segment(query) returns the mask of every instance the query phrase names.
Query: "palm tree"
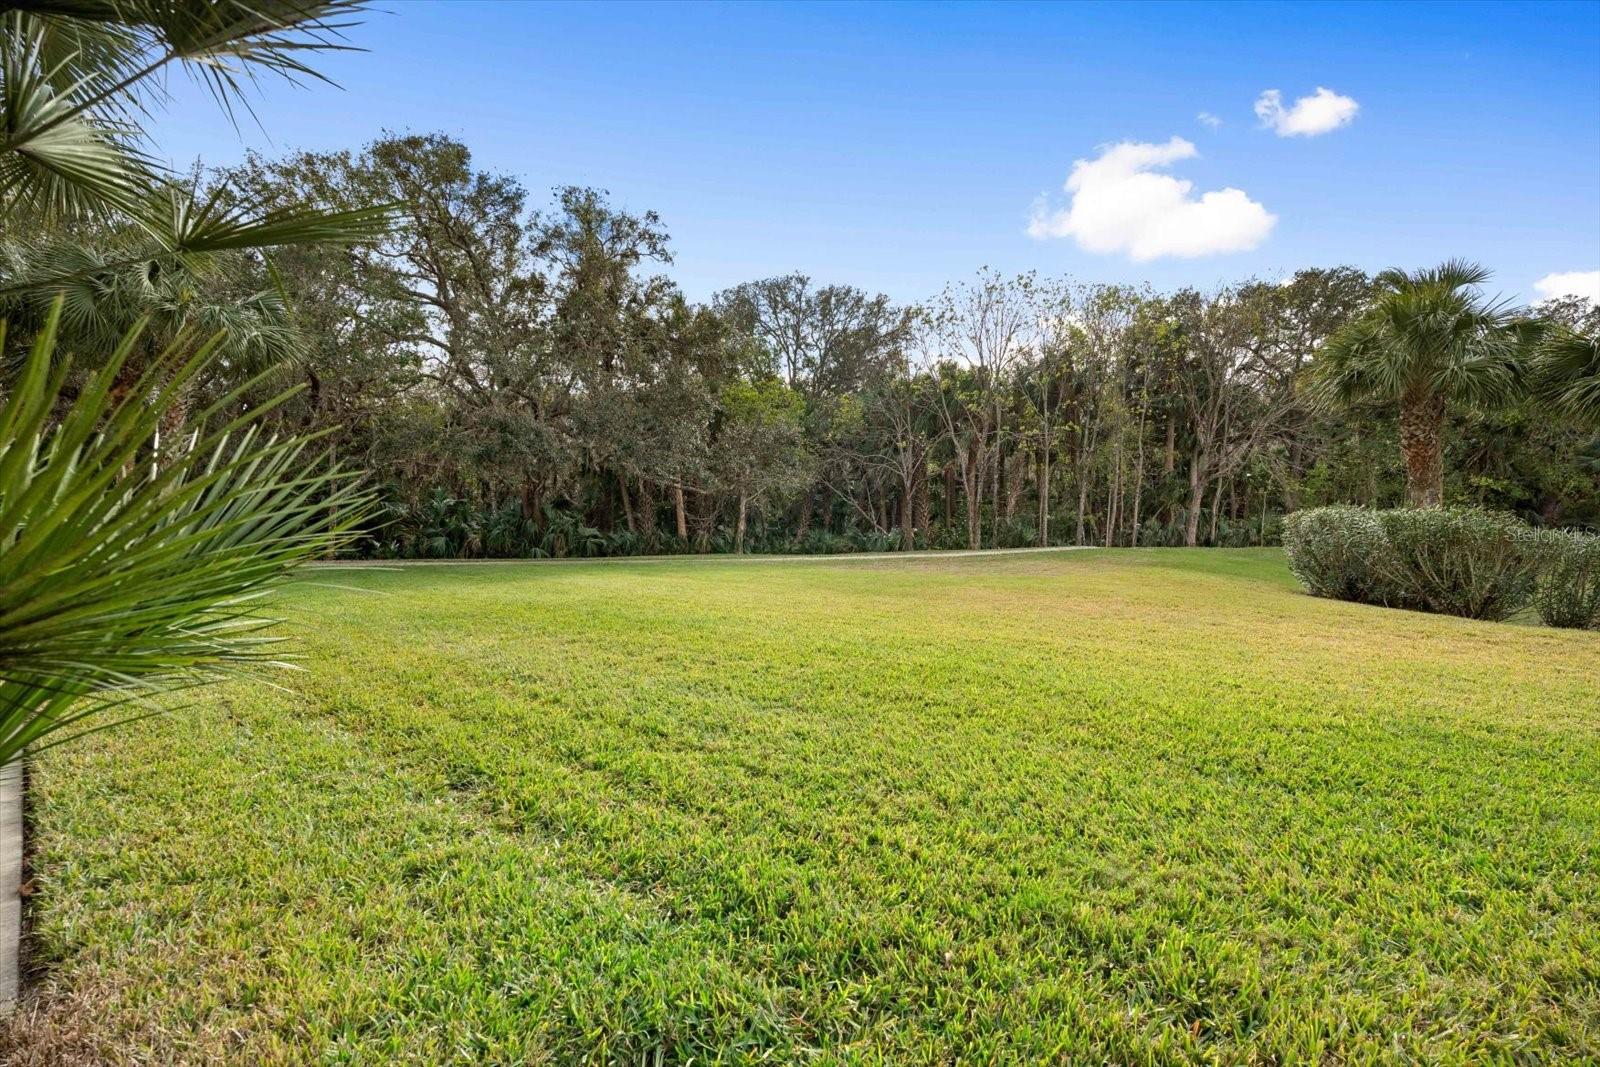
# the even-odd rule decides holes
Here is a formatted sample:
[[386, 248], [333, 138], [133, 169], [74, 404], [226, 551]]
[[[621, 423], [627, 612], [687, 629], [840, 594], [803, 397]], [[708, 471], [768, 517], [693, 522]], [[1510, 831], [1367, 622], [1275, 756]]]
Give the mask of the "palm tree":
[[[120, 261], [117, 247], [57, 236], [41, 241], [0, 242], [0, 277], [24, 282], [24, 286], [0, 297], [0, 316], [10, 322], [13, 332], [27, 336], [40, 329], [57, 304], [63, 306], [57, 336], [57, 354], [69, 355], [81, 370], [98, 366], [131, 330], [139, 329], [140, 344], [121, 365], [113, 395], [128, 393], [156, 355], [183, 338], [214, 338], [223, 358], [213, 363], [213, 376], [224, 371], [230, 384], [275, 368], [284, 368], [301, 358], [306, 344], [279, 288], [255, 289], [256, 268], [241, 251], [192, 256], [163, 270], [148, 261], [131, 265]], [[164, 429], [170, 437], [185, 427], [194, 398], [193, 387], [175, 395], [164, 413]]]
[[1316, 357], [1314, 382], [1324, 397], [1348, 404], [1363, 401], [1398, 402], [1400, 443], [1407, 471], [1407, 504], [1413, 507], [1440, 507], [1443, 502], [1443, 445], [1448, 404], [1490, 405], [1507, 401], [1519, 388], [1525, 344], [1512, 309], [1503, 302], [1485, 300], [1476, 292], [1490, 274], [1477, 264], [1453, 259], [1435, 268], [1408, 273], [1394, 268], [1377, 276], [1378, 293], [1369, 309], [1335, 334]]
[[[360, 4], [337, 0], [43, 0], [16, 4], [0, 18], [0, 222], [13, 239], [0, 257], [0, 305], [38, 328], [37, 337], [0, 400], [0, 650], [0, 762], [106, 722], [107, 712], [138, 713], [158, 695], [274, 659], [259, 598], [302, 561], [337, 548], [368, 506], [353, 477], [319, 460], [311, 440], [262, 437], [256, 421], [289, 394], [234, 416], [265, 375], [242, 373], [245, 364], [276, 362], [291, 341], [286, 316], [271, 292], [234, 302], [203, 298], [232, 256], [279, 245], [360, 240], [383, 230], [390, 214], [384, 206], [334, 214], [305, 208], [263, 213], [223, 187], [205, 193], [158, 170], [143, 151], [138, 120], [165, 100], [160, 72], [179, 64], [205, 82], [225, 109], [244, 102], [242, 89], [262, 73], [316, 78], [304, 56], [339, 45], [337, 34]], [[234, 385], [191, 417], [186, 435], [162, 434], [163, 424], [186, 412], [193, 385], [224, 364]], [[66, 323], [73, 352], [58, 344]]]
[[305, 62], [308, 53], [345, 48], [340, 35], [363, 5], [355, 0], [76, 0], [72, 3], [20, 2], [0, 18], [0, 220], [8, 229], [94, 226], [117, 234], [117, 254], [108, 261], [44, 276], [0, 277], [0, 297], [62, 285], [111, 270], [134, 267], [150, 273], [182, 271], [207, 254], [319, 242], [348, 242], [374, 236], [389, 225], [390, 210], [382, 205], [343, 213], [307, 208], [264, 213], [223, 187], [201, 196], [193, 183], [179, 182], [152, 162], [138, 120], [167, 102], [164, 72], [177, 65], [204, 83], [227, 112], [250, 105], [245, 91], [266, 73], [292, 81], [321, 77]]

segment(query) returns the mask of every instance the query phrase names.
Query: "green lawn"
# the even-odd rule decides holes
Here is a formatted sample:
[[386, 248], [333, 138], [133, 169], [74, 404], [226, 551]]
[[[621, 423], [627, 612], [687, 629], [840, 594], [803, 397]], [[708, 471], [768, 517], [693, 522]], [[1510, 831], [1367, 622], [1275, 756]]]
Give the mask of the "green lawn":
[[1600, 635], [1463, 621], [1318, 600], [1299, 594], [1275, 551], [1162, 550], [883, 561], [533, 564], [320, 571], [284, 605], [308, 657], [287, 691], [233, 684], [184, 711], [48, 755], [33, 770], [35, 992], [0, 1051], [13, 1062], [771, 1062], [776, 1063], [1549, 1062], [1600, 1058]]

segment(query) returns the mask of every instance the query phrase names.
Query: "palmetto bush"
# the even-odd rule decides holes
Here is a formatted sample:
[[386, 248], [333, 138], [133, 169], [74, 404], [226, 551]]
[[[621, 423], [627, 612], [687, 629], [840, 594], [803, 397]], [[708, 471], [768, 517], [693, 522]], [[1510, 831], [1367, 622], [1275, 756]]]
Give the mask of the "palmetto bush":
[[1600, 536], [1572, 531], [1549, 531], [1541, 537], [1542, 568], [1533, 596], [1534, 605], [1542, 620], [1549, 626], [1572, 628], [1600, 628]]
[[544, 554], [537, 546], [538, 536], [537, 524], [526, 513], [520, 500], [513, 498], [486, 511], [482, 521], [482, 540], [485, 553], [494, 558], [519, 558]]
[[544, 509], [544, 524], [542, 540], [539, 546], [544, 554], [558, 558], [573, 557], [592, 557], [604, 555], [608, 546], [606, 536], [597, 528], [587, 525], [579, 512], [546, 505]]
[[1446, 508], [1377, 510], [1336, 506], [1291, 513], [1285, 522], [1284, 543], [1292, 571], [1313, 595], [1488, 620], [1503, 620], [1527, 604], [1551, 555], [1544, 547], [1547, 535], [1532, 530], [1512, 516], [1471, 508]]
[[[141, 121], [168, 100], [166, 74], [181, 68], [197, 76], [229, 110], [260, 77], [317, 78], [308, 62], [319, 52], [344, 47], [338, 36], [362, 6], [350, 0], [80, 0], [8, 4], [0, 24], [0, 307], [36, 327], [30, 352], [5, 368], [0, 412], [0, 761], [159, 706], [158, 696], [226, 674], [279, 661], [261, 598], [299, 562], [342, 546], [367, 506], [353, 475], [321, 465], [312, 438], [265, 437], [257, 420], [280, 400], [235, 415], [258, 375], [199, 412], [188, 411], [189, 389], [222, 367], [268, 366], [285, 356], [288, 318], [275, 292], [252, 296], [243, 309], [209, 287], [218, 261], [246, 250], [364, 240], [386, 230], [391, 212], [381, 205], [349, 212], [261, 211], [220, 186], [205, 193], [161, 167], [148, 149]], [[112, 352], [90, 370], [54, 358], [63, 326], [74, 334], [59, 346], [83, 356]], [[162, 440], [162, 424], [196, 428]], [[222, 324], [244, 325], [195, 346]]]
[[214, 344], [162, 352], [121, 396], [112, 384], [140, 337], [131, 332], [102, 368], [78, 380], [67, 360], [53, 360], [58, 310], [47, 321], [0, 407], [0, 660], [0, 765], [30, 746], [37, 749], [155, 708], [157, 697], [228, 673], [282, 662], [262, 598], [300, 562], [340, 546], [366, 507], [353, 475], [322, 465], [310, 438], [282, 439], [263, 436], [254, 422], [272, 403], [240, 417], [229, 417], [246, 385], [193, 417], [196, 430], [180, 441], [161, 441], [160, 426], [167, 405], [211, 362]]

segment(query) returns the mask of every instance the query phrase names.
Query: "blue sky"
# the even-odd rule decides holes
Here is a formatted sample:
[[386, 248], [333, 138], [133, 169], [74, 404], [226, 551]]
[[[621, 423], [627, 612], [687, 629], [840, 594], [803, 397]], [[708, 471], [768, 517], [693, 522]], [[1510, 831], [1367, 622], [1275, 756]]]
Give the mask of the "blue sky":
[[[539, 202], [551, 186], [572, 183], [608, 188], [620, 206], [659, 210], [674, 239], [673, 275], [695, 299], [740, 281], [795, 270], [916, 301], [982, 266], [1169, 287], [1280, 275], [1306, 265], [1424, 266], [1455, 255], [1484, 261], [1507, 296], [1536, 299], [1535, 281], [1553, 273], [1600, 271], [1600, 4], [1341, 5], [555, 4], [390, 0], [350, 35], [365, 51], [323, 63], [342, 88], [268, 86], [256, 109], [262, 122], [236, 130], [180, 78], [174, 105], [157, 125], [162, 148], [176, 164], [233, 162], [250, 146], [270, 152], [359, 146], [383, 130], [444, 131], [464, 139], [482, 166], [518, 175]], [[1323, 118], [1349, 121], [1320, 135], [1279, 136], [1253, 110], [1265, 90], [1280, 90], [1283, 113], [1325, 87]], [[1077, 202], [1062, 187], [1077, 160], [1099, 159]], [[1102, 152], [1115, 144], [1161, 146], [1114, 153], [1106, 164]], [[1214, 128], [1196, 119], [1203, 110], [1223, 120]]]

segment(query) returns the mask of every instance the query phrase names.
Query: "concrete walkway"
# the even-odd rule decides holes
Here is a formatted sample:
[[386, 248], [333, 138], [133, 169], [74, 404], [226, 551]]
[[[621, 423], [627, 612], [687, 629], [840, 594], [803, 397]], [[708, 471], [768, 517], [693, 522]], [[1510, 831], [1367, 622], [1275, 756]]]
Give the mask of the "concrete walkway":
[[21, 917], [22, 902], [19, 894], [23, 859], [22, 808], [22, 767], [20, 761], [14, 761], [0, 770], [0, 1019], [14, 1011], [19, 992]]
[[465, 559], [313, 561], [306, 566], [322, 570], [433, 566], [458, 566], [608, 564], [687, 562], [691, 561], [737, 563], [789, 563], [879, 561], [924, 562], [954, 558], [987, 557], [1067, 552], [1092, 549], [1099, 546], [1052, 546], [1045, 548], [982, 549], [978, 550], [927, 550], [911, 552], [847, 553], [784, 555], [776, 554], [687, 553], [674, 555], [547, 558], [540, 559]]

